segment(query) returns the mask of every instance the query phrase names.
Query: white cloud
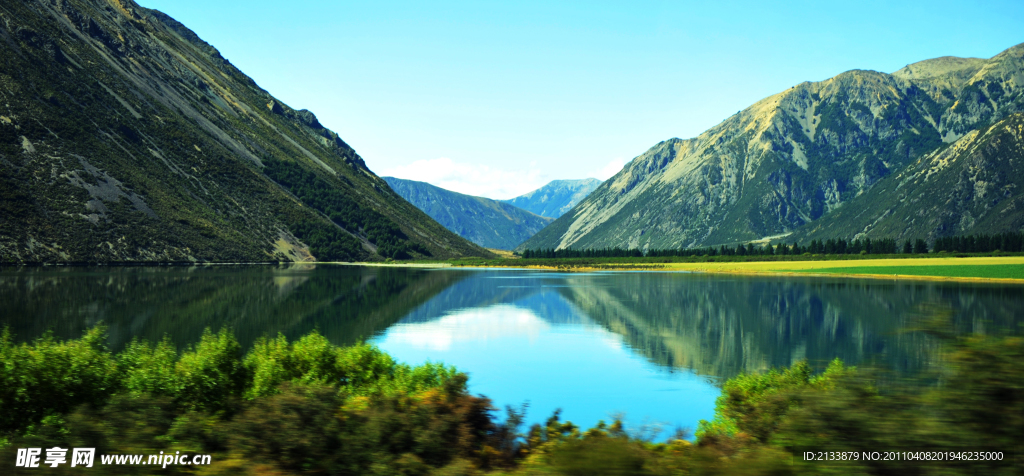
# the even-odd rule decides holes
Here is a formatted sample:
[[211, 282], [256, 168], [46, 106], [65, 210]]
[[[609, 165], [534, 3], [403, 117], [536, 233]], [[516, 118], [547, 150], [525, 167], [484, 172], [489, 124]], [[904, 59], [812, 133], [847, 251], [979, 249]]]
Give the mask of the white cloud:
[[608, 179], [620, 171], [628, 162], [628, 160], [624, 158], [614, 158], [603, 167], [591, 173], [588, 177], [596, 178], [603, 181]]
[[385, 348], [392, 343], [398, 343], [420, 349], [443, 351], [451, 350], [453, 344], [460, 342], [485, 341], [489, 339], [506, 338], [512, 336], [526, 336], [533, 340], [540, 334], [550, 330], [550, 324], [535, 315], [532, 311], [509, 305], [495, 305], [490, 307], [469, 309], [456, 311], [429, 322], [417, 323], [400, 323], [389, 329], [380, 345]]
[[462, 163], [443, 158], [418, 160], [409, 164], [385, 170], [378, 175], [426, 182], [445, 189], [465, 194], [496, 199], [509, 199], [534, 190], [546, 184], [550, 179], [537, 168], [536, 162], [530, 162], [526, 168], [514, 170], [506, 170], [494, 168], [485, 165]]

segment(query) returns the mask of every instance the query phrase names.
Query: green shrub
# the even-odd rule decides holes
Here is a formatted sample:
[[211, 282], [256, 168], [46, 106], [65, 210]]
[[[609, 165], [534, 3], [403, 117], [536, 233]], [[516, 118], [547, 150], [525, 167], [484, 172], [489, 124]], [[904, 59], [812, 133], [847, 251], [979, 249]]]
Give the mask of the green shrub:
[[799, 362], [790, 367], [761, 374], [742, 374], [727, 381], [723, 386], [722, 395], [716, 400], [715, 417], [711, 422], [703, 420], [699, 422], [696, 436], [701, 439], [738, 435], [752, 438], [756, 441], [766, 442], [776, 429], [783, 417], [795, 404], [795, 392], [804, 389], [827, 389], [833, 387], [836, 379], [854, 370], [845, 366], [836, 358], [821, 375], [815, 376], [806, 361]]
[[315, 332], [289, 344], [285, 337], [279, 334], [275, 339], [259, 339], [246, 357], [244, 363], [252, 378], [252, 383], [245, 394], [248, 399], [275, 394], [279, 385], [285, 382], [295, 381], [309, 384], [332, 385], [340, 385], [344, 377], [341, 373], [338, 365], [339, 357], [343, 350], [330, 344], [326, 338]]
[[89, 330], [80, 340], [58, 341], [48, 334], [30, 343], [15, 344], [7, 329], [0, 336], [0, 433], [18, 433], [47, 416], [67, 413], [80, 404], [98, 405], [105, 401], [111, 394], [120, 389], [122, 383], [116, 361], [104, 346], [105, 328], [97, 327]]
[[175, 363], [179, 358], [169, 339], [166, 338], [154, 346], [147, 342], [134, 339], [127, 346], [117, 357], [118, 365], [124, 384], [125, 389], [135, 394], [149, 394], [167, 396], [173, 396], [177, 394], [178, 380], [175, 370]]
[[[421, 392], [431, 388], [440, 388], [454, 381], [458, 374], [454, 368], [430, 362], [415, 367], [395, 362], [390, 356], [374, 346], [362, 343], [347, 347], [334, 346], [324, 337], [315, 331], [290, 344], [282, 334], [273, 339], [259, 339], [245, 359], [245, 366], [253, 381], [244, 395], [248, 399], [276, 394], [281, 383], [290, 382], [309, 385], [322, 385], [335, 386], [344, 396], [390, 395]], [[459, 391], [464, 391], [464, 380], [459, 380], [463, 386]]]
[[198, 344], [181, 355], [174, 367], [176, 383], [176, 400], [186, 408], [196, 410], [223, 410], [231, 399], [241, 397], [248, 382], [246, 370], [242, 363], [242, 354], [241, 347], [231, 332], [224, 329], [215, 334], [206, 328]]

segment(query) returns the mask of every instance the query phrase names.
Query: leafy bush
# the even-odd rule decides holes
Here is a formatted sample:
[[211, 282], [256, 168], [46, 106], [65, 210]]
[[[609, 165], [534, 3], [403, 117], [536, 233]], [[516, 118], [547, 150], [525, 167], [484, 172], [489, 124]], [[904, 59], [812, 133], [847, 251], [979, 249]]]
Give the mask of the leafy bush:
[[742, 374], [729, 380], [724, 384], [722, 394], [717, 400], [715, 419], [711, 422], [701, 420], [696, 434], [698, 438], [707, 439], [725, 436], [740, 436], [752, 438], [756, 441], [766, 442], [787, 412], [795, 405], [795, 392], [806, 389], [820, 390], [833, 387], [836, 379], [854, 370], [845, 366], [836, 358], [821, 375], [815, 376], [806, 361], [798, 362], [791, 367], [780, 370], [772, 370], [763, 374]]
[[16, 344], [6, 329], [0, 339], [0, 432], [10, 435], [21, 433], [49, 416], [69, 413], [79, 405], [103, 406], [115, 393], [168, 397], [182, 411], [216, 412], [231, 409], [241, 399], [251, 400], [276, 394], [280, 385], [287, 382], [298, 384], [330, 387], [342, 397], [408, 394], [442, 388], [465, 393], [465, 378], [452, 367], [431, 363], [415, 367], [399, 363], [374, 346], [363, 344], [347, 347], [336, 347], [315, 331], [290, 344], [282, 335], [272, 339], [261, 339], [244, 358], [241, 347], [231, 332], [224, 330], [214, 333], [207, 329], [198, 343], [179, 354], [167, 339], [155, 344], [134, 340], [117, 356], [105, 349], [105, 328], [95, 327], [78, 340], [58, 341], [49, 334], [30, 343]]
[[104, 348], [105, 328], [98, 327], [88, 331], [80, 340], [58, 341], [48, 334], [36, 340], [31, 344], [15, 344], [8, 329], [0, 335], [0, 432], [9, 433], [21, 432], [48, 416], [66, 413], [83, 404], [100, 404], [123, 385], [116, 360]]
[[174, 368], [177, 385], [175, 389], [177, 403], [191, 410], [217, 410], [224, 409], [230, 399], [239, 397], [248, 385], [248, 378], [241, 360], [242, 355], [241, 348], [234, 336], [224, 328], [215, 335], [208, 329], [203, 332], [200, 342], [180, 356]]
[[798, 463], [798, 456], [789, 470], [801, 473], [874, 474], [1020, 474], [1024, 463], [1011, 457], [1020, 450], [1020, 437], [1024, 431], [1024, 339], [1017, 337], [994, 337], [976, 336], [957, 338], [946, 336], [945, 368], [938, 379], [938, 384], [880, 387], [873, 371], [855, 371], [835, 362], [820, 376], [812, 377], [805, 364], [799, 363], [788, 369], [757, 376], [743, 375], [727, 382], [718, 403], [714, 423], [701, 422], [699, 445], [715, 449], [734, 459], [744, 452], [770, 450], [796, 455], [809, 449], [864, 452], [884, 451], [1003, 451], [1004, 461], [980, 462], [904, 460], [847, 462], [831, 466]]
[[126, 390], [136, 394], [149, 394], [165, 396], [174, 396], [177, 391], [177, 378], [175, 370], [175, 362], [177, 358], [177, 353], [168, 337], [155, 345], [134, 338], [123, 351], [117, 356], [118, 364]]
[[[155, 344], [136, 340], [115, 356], [104, 348], [104, 328], [93, 328], [80, 340], [58, 341], [48, 335], [29, 343], [15, 344], [8, 330], [0, 340], [0, 411], [2, 427], [0, 457], [11, 456], [16, 447], [58, 445], [97, 448], [98, 454], [175, 452], [218, 454], [215, 472], [251, 467], [253, 462], [280, 470], [352, 474], [421, 474], [459, 459], [480, 468], [509, 458], [496, 458], [509, 431], [492, 422], [490, 400], [468, 395], [465, 375], [441, 364], [431, 363], [415, 367], [395, 362], [390, 356], [367, 343], [338, 348], [315, 332], [289, 343], [283, 336], [261, 339], [246, 356], [231, 332], [206, 330], [198, 343], [178, 353], [167, 339]], [[116, 470], [131, 474], [146, 471], [124, 467]]]

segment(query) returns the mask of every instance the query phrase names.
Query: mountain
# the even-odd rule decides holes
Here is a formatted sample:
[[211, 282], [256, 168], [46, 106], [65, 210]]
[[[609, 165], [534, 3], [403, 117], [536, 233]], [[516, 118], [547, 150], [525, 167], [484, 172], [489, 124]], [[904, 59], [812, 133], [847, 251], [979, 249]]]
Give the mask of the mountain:
[[440, 188], [427, 183], [390, 177], [383, 177], [388, 185], [399, 195], [417, 207], [446, 228], [466, 239], [481, 246], [494, 249], [511, 250], [549, 224], [554, 219], [537, 215], [509, 204], [481, 197], [466, 195]]
[[0, 262], [52, 262], [373, 260], [388, 257], [429, 256], [440, 258], [491, 253], [453, 234], [394, 193], [336, 133], [323, 127], [311, 111], [293, 109], [270, 95], [187, 28], [161, 12], [140, 7], [130, 0], [30, 0], [0, 3], [0, 246]]
[[570, 210], [597, 188], [602, 181], [592, 178], [575, 180], [555, 180], [536, 190], [512, 199], [502, 201], [541, 216], [553, 218], [558, 218]]
[[[693, 139], [666, 139], [632, 161], [567, 214], [523, 244], [520, 248], [579, 248], [606, 247], [669, 248], [711, 246], [785, 236], [834, 212], [860, 196], [872, 194], [882, 179], [901, 172], [941, 148], [1024, 109], [1024, 43], [988, 59], [944, 57], [912, 64], [892, 74], [854, 69], [821, 82], [805, 82], [755, 103]], [[937, 235], [953, 232], [953, 228], [919, 222], [914, 234]], [[986, 229], [1010, 229], [1014, 222], [995, 218]], [[854, 230], [830, 228], [819, 231], [824, 235], [841, 236]], [[1019, 189], [1024, 184], [1019, 174], [1005, 179]], [[938, 187], [940, 182], [924, 181], [921, 186]], [[876, 229], [867, 236], [881, 236], [882, 230]], [[971, 233], [973, 225], [959, 228]]]
[[1024, 229], [1024, 190], [1021, 186], [1024, 175], [1024, 114], [1014, 114], [989, 126], [969, 132], [954, 143], [925, 155], [902, 170], [878, 182], [869, 193], [856, 197], [830, 214], [797, 230], [791, 238], [803, 242], [835, 236], [895, 237], [900, 242], [920, 238], [930, 240], [943, 236], [980, 233], [993, 234], [1005, 231]]

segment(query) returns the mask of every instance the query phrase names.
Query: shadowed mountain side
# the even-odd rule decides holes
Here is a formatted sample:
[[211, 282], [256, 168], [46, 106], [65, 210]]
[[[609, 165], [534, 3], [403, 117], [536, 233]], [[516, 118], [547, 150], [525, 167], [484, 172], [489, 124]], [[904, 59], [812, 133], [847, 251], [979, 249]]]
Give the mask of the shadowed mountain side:
[[[852, 70], [820, 82], [805, 82], [755, 103], [693, 139], [667, 139], [641, 154], [569, 212], [517, 248], [684, 248], [728, 244], [781, 236], [828, 215], [856, 197], [875, 193], [875, 186], [884, 178], [901, 172], [929, 153], [1009, 116], [1024, 111], [1024, 44], [1012, 47], [988, 60], [940, 58], [913, 64], [892, 75], [873, 71]], [[951, 233], [953, 228], [927, 229], [928, 223], [918, 222], [915, 234]], [[1014, 226], [1013, 220], [995, 219], [985, 230], [1008, 230]], [[963, 232], [975, 232], [974, 226], [963, 226]]]
[[[178, 347], [197, 342], [204, 328], [231, 327], [245, 348], [262, 335], [284, 334], [291, 340], [316, 329], [337, 345], [347, 345], [368, 338], [392, 325], [410, 311], [468, 275], [462, 272], [435, 272], [413, 269], [367, 268], [307, 265], [294, 265], [290, 267], [213, 268], [117, 268], [97, 270], [63, 269], [56, 277], [51, 269], [0, 276], [0, 293], [10, 310], [0, 321], [0, 327], [8, 325], [19, 340], [28, 340], [50, 329], [60, 338], [77, 338], [87, 329], [101, 322], [109, 327], [110, 347], [118, 350], [134, 337], [157, 341], [168, 335]], [[18, 318], [27, 315], [36, 316], [32, 321]]]
[[366, 167], [361, 157], [334, 132], [324, 127], [310, 111], [293, 109], [272, 96], [179, 22], [158, 11], [142, 8], [130, 0], [27, 0], [0, 4], [0, 160], [0, 262], [44, 262], [347, 261], [412, 256], [441, 258], [492, 254], [446, 230], [396, 194]]
[[938, 237], [980, 233], [993, 234], [1024, 229], [1024, 114], [1014, 114], [988, 127], [970, 132], [952, 144], [922, 157], [898, 173], [888, 176], [877, 184], [870, 193], [854, 198], [830, 214], [797, 230], [788, 240], [803, 242], [837, 236], [854, 238], [895, 238], [899, 243], [919, 238], [931, 241]]
[[593, 286], [592, 277], [568, 277], [560, 292], [595, 322], [624, 337], [627, 343], [636, 351], [659, 365], [690, 369], [704, 375], [728, 378], [742, 372], [758, 372], [806, 359], [819, 368], [837, 357], [852, 365], [872, 359], [897, 371], [919, 371], [932, 365], [939, 342], [924, 334], [900, 331], [916, 324], [915, 316], [922, 305], [937, 304], [956, 308], [955, 329], [962, 333], [999, 329], [1014, 332], [1024, 301], [1015, 288], [983, 289], [961, 284], [802, 279], [733, 278], [637, 273], [618, 277], [629, 282], [613, 287]]
[[511, 250], [551, 222], [552, 218], [542, 217], [503, 202], [480, 197], [466, 195], [440, 188], [427, 183], [390, 177], [383, 178], [394, 191], [451, 231], [481, 246], [494, 249]]
[[536, 190], [512, 199], [502, 201], [544, 217], [557, 218], [569, 211], [584, 199], [600, 185], [602, 181], [592, 178], [574, 180], [555, 180]]

